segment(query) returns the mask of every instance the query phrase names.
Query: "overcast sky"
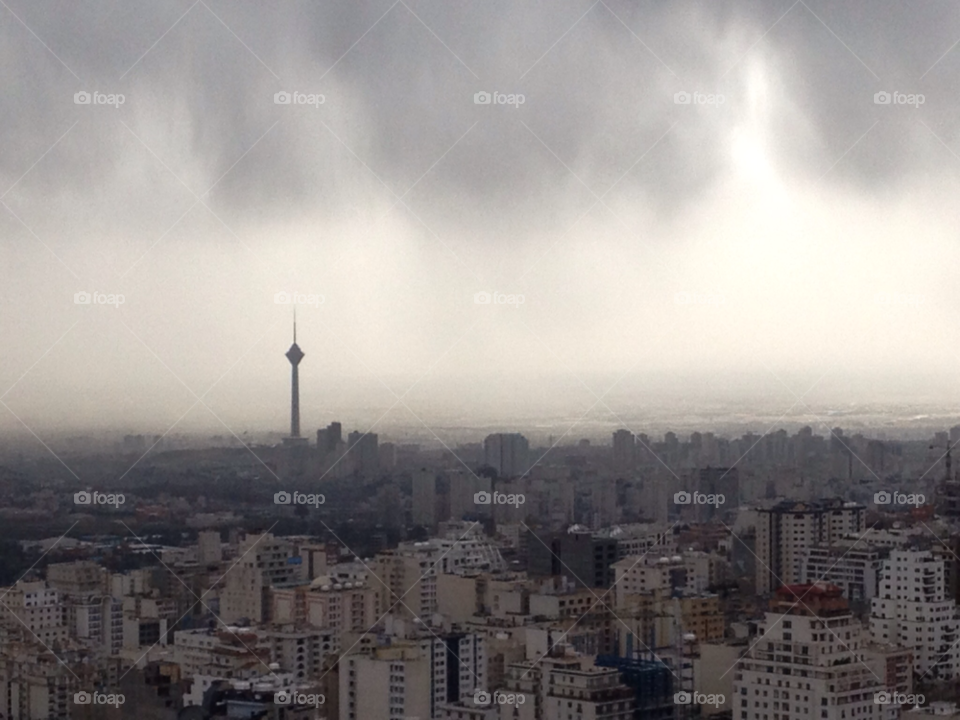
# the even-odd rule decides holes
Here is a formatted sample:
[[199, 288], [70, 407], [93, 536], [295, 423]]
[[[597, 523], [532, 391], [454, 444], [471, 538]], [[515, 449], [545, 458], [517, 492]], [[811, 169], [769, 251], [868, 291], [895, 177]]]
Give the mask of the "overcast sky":
[[[276, 302], [278, 292], [302, 295], [298, 315], [305, 432], [338, 417], [379, 426], [591, 413], [628, 414], [668, 390], [727, 401], [754, 397], [785, 411], [803, 398], [820, 406], [856, 401], [958, 399], [960, 190], [960, 4], [954, 1], [699, 0], [695, 2], [428, 0], [315, 2], [219, 0], [1, 0], [0, 5], [0, 129], [0, 334], [0, 431], [48, 433], [59, 428], [109, 427], [142, 431], [282, 429], [287, 426], [291, 305]], [[294, 93], [291, 104], [276, 103], [277, 93]]]

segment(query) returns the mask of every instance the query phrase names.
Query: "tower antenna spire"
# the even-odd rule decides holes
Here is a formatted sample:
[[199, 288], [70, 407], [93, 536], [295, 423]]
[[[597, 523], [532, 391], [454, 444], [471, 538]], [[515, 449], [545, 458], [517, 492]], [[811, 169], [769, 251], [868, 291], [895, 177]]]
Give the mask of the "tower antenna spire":
[[293, 342], [296, 343], [296, 306], [294, 306], [293, 311]]

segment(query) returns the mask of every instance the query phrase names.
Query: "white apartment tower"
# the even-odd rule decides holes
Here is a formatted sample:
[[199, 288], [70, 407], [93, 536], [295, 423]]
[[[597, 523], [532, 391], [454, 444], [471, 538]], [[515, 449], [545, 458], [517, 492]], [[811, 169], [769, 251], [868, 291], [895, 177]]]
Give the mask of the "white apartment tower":
[[947, 598], [945, 591], [944, 564], [929, 551], [893, 550], [883, 567], [879, 595], [872, 600], [871, 631], [877, 642], [899, 645], [913, 650], [917, 673], [941, 679], [955, 678], [960, 672], [957, 644], [958, 622], [956, 602]]
[[859, 621], [852, 615], [839, 587], [822, 583], [814, 585], [795, 585], [781, 587], [771, 600], [771, 606], [758, 630], [758, 639], [737, 665], [734, 680], [733, 712], [735, 720], [881, 720], [885, 706], [875, 704], [875, 694], [886, 689], [864, 660], [865, 637]]
[[67, 640], [68, 630], [63, 621], [63, 606], [58, 592], [50, 588], [42, 581], [19, 581], [8, 589], [0, 588], [0, 598], [4, 598], [0, 609], [0, 625], [14, 632], [16, 637], [22, 637], [23, 641], [31, 642], [35, 639], [49, 647]]

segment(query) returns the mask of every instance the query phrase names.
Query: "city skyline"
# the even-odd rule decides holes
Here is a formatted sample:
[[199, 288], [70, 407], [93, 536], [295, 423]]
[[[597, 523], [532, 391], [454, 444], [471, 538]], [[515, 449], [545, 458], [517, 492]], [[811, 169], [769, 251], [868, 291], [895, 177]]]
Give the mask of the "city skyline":
[[960, 720], [960, 322], [960, 211], [960, 0], [576, 0], [558, 4], [501, 0], [276, 0], [0, 0], [0, 128], [0, 622], [0, 720]]
[[[368, 407], [357, 423], [370, 425], [406, 391], [405, 403], [430, 425], [452, 417], [486, 424], [497, 414], [579, 416], [600, 396], [637, 384], [614, 410], [621, 416], [664, 393], [683, 398], [689, 376], [703, 386], [691, 399], [703, 407], [726, 401], [724, 388], [739, 384], [787, 410], [797, 397], [822, 397], [822, 406], [875, 401], [893, 406], [905, 395], [932, 399], [917, 415], [960, 400], [955, 380], [956, 219], [951, 209], [958, 164], [952, 101], [960, 21], [947, 2], [907, 13], [899, 3], [677, 2], [668, 9], [605, 3], [570, 6], [555, 14], [535, 7], [459, 7], [373, 2], [325, 8], [284, 3], [261, 19], [252, 5], [205, 3], [97, 16], [51, 0], [45, 14], [29, 3], [9, 2], [3, 32], [12, 52], [6, 132], [13, 150], [1, 160], [6, 303], [0, 330], [17, 339], [0, 360], [1, 433], [89, 426], [163, 431], [177, 420], [189, 426], [259, 429], [275, 425], [278, 384], [267, 348], [282, 336], [290, 304], [300, 307], [301, 332], [327, 350], [302, 378], [319, 394], [302, 401], [337, 413]], [[62, 397], [71, 397], [70, 418], [55, 410]], [[428, 95], [416, 80], [425, 73], [435, 80]]]

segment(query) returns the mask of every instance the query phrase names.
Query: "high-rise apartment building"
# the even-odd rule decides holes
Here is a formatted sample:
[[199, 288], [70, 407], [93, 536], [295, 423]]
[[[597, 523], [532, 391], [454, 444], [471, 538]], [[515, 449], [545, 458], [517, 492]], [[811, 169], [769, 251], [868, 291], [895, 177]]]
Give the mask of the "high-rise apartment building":
[[378, 435], [374, 433], [354, 431], [349, 434], [347, 444], [347, 449], [352, 468], [359, 476], [366, 478], [373, 478], [379, 473], [379, 458]]
[[415, 639], [397, 641], [388, 646], [376, 648], [372, 653], [346, 655], [340, 662], [340, 720], [363, 720], [367, 718], [434, 717], [441, 704], [471, 701], [476, 690], [485, 688], [487, 667], [484, 639], [476, 633], [454, 632], [438, 634], [427, 632]]
[[424, 468], [413, 473], [412, 480], [411, 518], [413, 523], [431, 529], [435, 529], [437, 522], [437, 508], [436, 473]]
[[271, 661], [279, 665], [281, 670], [294, 676], [298, 682], [307, 682], [321, 676], [328, 659], [335, 657], [340, 648], [339, 634], [331, 628], [299, 627], [292, 626], [267, 628], [259, 632], [262, 645], [269, 650]]
[[78, 561], [67, 563], [55, 563], [48, 566], [46, 577], [48, 586], [56, 590], [63, 596], [83, 596], [105, 594], [108, 590], [108, 571], [101, 565], [92, 561]]
[[267, 533], [262, 535], [248, 535], [240, 544], [238, 550], [239, 560], [225, 577], [225, 583], [221, 598], [221, 619], [227, 623], [233, 623], [245, 618], [255, 624], [268, 621], [270, 604], [268, 594], [270, 588], [295, 583], [300, 579], [301, 569], [294, 556], [293, 546], [287, 541]]
[[699, 504], [690, 506], [697, 521], [702, 522], [708, 522], [725, 513], [734, 513], [739, 506], [740, 492], [739, 470], [735, 467], [707, 467], [699, 469], [698, 478], [698, 488], [700, 493], [708, 495], [723, 496], [724, 500], [719, 504]]
[[58, 591], [48, 587], [44, 581], [25, 581], [21, 580], [9, 589], [0, 588], [0, 597], [3, 597], [3, 603], [0, 607], [0, 625], [4, 626], [14, 637], [20, 637], [26, 642], [32, 642], [36, 639], [48, 647], [64, 642], [67, 637], [67, 628], [63, 622], [63, 609]]
[[[271, 619], [278, 623], [305, 623], [314, 627], [333, 630], [341, 642], [345, 633], [366, 631], [375, 624], [380, 615], [377, 611], [377, 593], [371, 583], [364, 580], [340, 582], [327, 576], [316, 579], [312, 584], [286, 588], [275, 588], [271, 589], [272, 601]], [[377, 581], [373, 580], [373, 584], [384, 590]]]
[[91, 561], [75, 561], [77, 562], [51, 564], [47, 569], [47, 586], [58, 592], [63, 606], [63, 613], [69, 633], [88, 647], [100, 649], [109, 654], [117, 653], [123, 645], [123, 603], [120, 597], [111, 596], [109, 592], [109, 574], [105, 568]]
[[173, 633], [173, 657], [180, 667], [185, 678], [202, 675], [214, 678], [232, 678], [243, 679], [263, 673], [270, 661], [270, 651], [261, 645], [261, 639], [255, 629], [222, 626], [217, 629], [179, 630]]
[[527, 540], [528, 556], [528, 570], [531, 576], [565, 576], [583, 587], [608, 587], [614, 582], [615, 572], [613, 566], [618, 560], [617, 540], [609, 535], [599, 534], [574, 526], [566, 532], [542, 536], [530, 532]]
[[317, 430], [317, 449], [322, 458], [335, 451], [342, 442], [342, 425], [338, 422], [332, 422], [326, 428]]
[[117, 654], [123, 645], [123, 634], [124, 616], [122, 599], [109, 596], [96, 596], [72, 596], [65, 599], [67, 625], [72, 635], [89, 646], [102, 649], [106, 654]]
[[854, 540], [848, 540], [830, 544], [817, 544], [807, 549], [803, 562], [801, 580], [805, 585], [823, 581], [840, 587], [849, 602], [869, 602], [877, 595], [884, 552], [863, 542], [858, 543]]
[[861, 624], [852, 614], [840, 588], [826, 584], [785, 586], [776, 591], [764, 620], [758, 628], [758, 638], [736, 666], [733, 684], [733, 718], [737, 720], [879, 720], [887, 706], [875, 703], [875, 694], [886, 689], [864, 658], [865, 641]]
[[875, 641], [898, 645], [913, 651], [917, 673], [940, 679], [952, 679], [960, 675], [960, 653], [957, 648], [958, 634], [957, 602], [946, 597], [944, 577], [944, 562], [928, 551], [893, 550], [883, 567], [878, 598], [873, 598], [870, 625]]
[[4, 647], [6, 652], [0, 656], [0, 705], [3, 717], [24, 720], [35, 718], [47, 718], [61, 720], [77, 717], [77, 706], [73, 701], [75, 692], [93, 686], [95, 665], [80, 662], [62, 651], [58, 654], [39, 646], [11, 644]]
[[370, 582], [378, 597], [378, 616], [389, 613], [410, 619], [419, 618], [427, 620], [437, 607], [437, 570], [432, 552], [404, 551], [399, 549], [387, 551], [378, 554], [369, 565], [374, 576]]
[[340, 711], [338, 720], [365, 720], [369, 718], [397, 718], [412, 717], [431, 718], [431, 678], [430, 655], [414, 644], [401, 644], [374, 649], [372, 654], [354, 654], [345, 656], [340, 661], [339, 688]]
[[848, 535], [859, 536], [865, 529], [865, 507], [856, 503], [844, 501], [838, 498], [810, 503], [785, 501], [770, 509], [758, 509], [756, 531], [756, 591], [761, 594], [770, 592], [780, 586], [800, 583], [803, 576], [803, 565], [807, 550], [815, 544], [831, 544]]
[[529, 444], [526, 438], [518, 433], [498, 433], [487, 436], [484, 441], [484, 460], [485, 464], [495, 469], [499, 478], [512, 478], [522, 476], [529, 468]]
[[523, 702], [517, 705], [500, 705], [500, 719], [515, 718], [526, 720], [540, 719], [545, 720], [576, 718], [580, 720], [630, 720], [634, 719], [635, 700], [634, 691], [622, 684], [618, 668], [594, 666], [592, 658], [563, 656], [559, 657], [550, 656], [508, 666], [505, 677], [505, 693], [523, 695]]
[[476, 502], [477, 493], [483, 492], [490, 493], [493, 487], [491, 479], [485, 476], [478, 476], [471, 472], [455, 470], [447, 473], [447, 477], [449, 485], [449, 495], [450, 517], [455, 520], [461, 519], [467, 516], [474, 518], [492, 514], [491, 505], [481, 505]]
[[197, 552], [197, 559], [199, 564], [203, 566], [215, 565], [221, 563], [223, 556], [223, 552], [221, 539], [219, 531], [202, 531], [198, 533]]
[[624, 429], [620, 429], [613, 433], [613, 464], [614, 472], [618, 474], [628, 476], [632, 474], [636, 468], [636, 438], [634, 434], [628, 430]]
[[615, 526], [607, 530], [598, 531], [597, 536], [607, 536], [616, 540], [618, 545], [618, 555], [620, 560], [629, 556], [642, 556], [648, 554], [658, 556], [675, 554], [676, 546], [671, 527], [666, 524], [633, 523]]

